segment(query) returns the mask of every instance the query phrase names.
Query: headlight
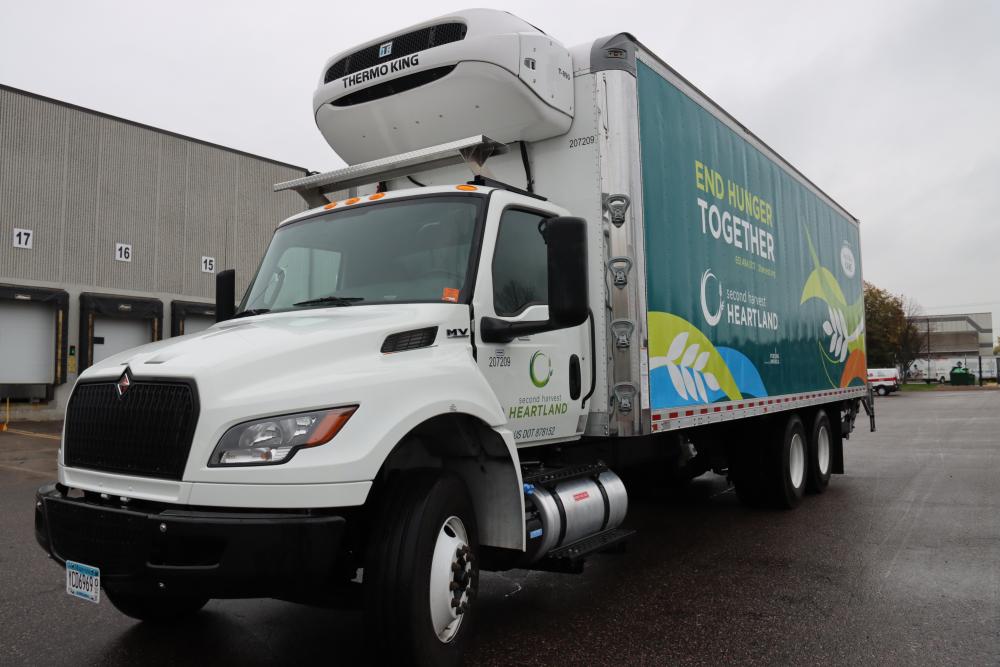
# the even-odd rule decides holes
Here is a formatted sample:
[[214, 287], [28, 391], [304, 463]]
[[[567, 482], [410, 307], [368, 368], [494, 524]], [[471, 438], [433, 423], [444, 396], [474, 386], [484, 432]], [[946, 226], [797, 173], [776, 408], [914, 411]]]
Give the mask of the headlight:
[[357, 409], [356, 405], [327, 410], [267, 418], [236, 425], [226, 432], [215, 448], [209, 461], [209, 467], [226, 466], [266, 465], [282, 463], [290, 459], [296, 450], [324, 444], [332, 439]]

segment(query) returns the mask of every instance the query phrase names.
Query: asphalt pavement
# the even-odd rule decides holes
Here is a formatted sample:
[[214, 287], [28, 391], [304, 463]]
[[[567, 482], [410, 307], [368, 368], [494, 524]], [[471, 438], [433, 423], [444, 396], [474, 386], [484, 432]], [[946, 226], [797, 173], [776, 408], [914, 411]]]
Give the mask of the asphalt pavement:
[[[469, 664], [932, 664], [991, 665], [1000, 663], [1000, 390], [891, 395], [877, 400], [879, 432], [870, 434], [864, 421], [846, 446], [847, 475], [835, 476], [825, 494], [807, 497], [798, 509], [786, 513], [742, 508], [722, 478], [710, 475], [695, 481], [684, 493], [634, 497], [626, 525], [639, 531], [627, 552], [593, 559], [582, 576], [519, 571], [484, 574], [479, 599], [479, 634], [468, 656]], [[243, 665], [322, 661], [327, 664], [356, 664], [366, 657], [360, 620], [356, 613], [318, 609], [271, 600], [213, 601], [191, 621], [169, 629], [148, 628], [121, 615], [105, 602], [95, 605], [66, 596], [63, 569], [47, 559], [33, 540], [33, 490], [53, 476], [57, 426], [16, 425], [18, 432], [0, 433], [0, 665], [239, 663]]]

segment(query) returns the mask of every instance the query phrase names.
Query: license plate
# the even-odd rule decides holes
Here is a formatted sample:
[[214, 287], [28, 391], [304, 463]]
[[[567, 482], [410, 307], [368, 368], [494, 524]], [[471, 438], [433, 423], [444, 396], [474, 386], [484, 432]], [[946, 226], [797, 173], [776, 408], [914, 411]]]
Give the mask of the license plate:
[[99, 568], [71, 561], [66, 561], [66, 590], [69, 595], [98, 604], [100, 600], [100, 572]]

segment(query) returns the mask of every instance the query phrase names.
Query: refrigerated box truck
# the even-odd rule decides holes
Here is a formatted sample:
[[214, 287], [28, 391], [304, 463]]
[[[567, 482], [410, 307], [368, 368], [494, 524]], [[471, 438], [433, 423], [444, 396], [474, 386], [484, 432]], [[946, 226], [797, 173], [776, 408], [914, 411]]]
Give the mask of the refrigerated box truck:
[[68, 405], [56, 484], [40, 488], [36, 504], [37, 540], [66, 570], [68, 592], [94, 602], [103, 596], [127, 615], [152, 622], [194, 613], [210, 598], [267, 596], [312, 603], [360, 599], [373, 649], [400, 660], [435, 663], [457, 661], [472, 629], [480, 569], [530, 568], [578, 573], [588, 557], [624, 543], [629, 471], [663, 483], [711, 472], [729, 476], [744, 503], [791, 508], [843, 470], [843, 445], [867, 396], [859, 225], [847, 211], [632, 36], [622, 33], [570, 48], [505, 11], [469, 10], [434, 19], [347, 50], [325, 64], [314, 100], [315, 121], [328, 142], [351, 166], [275, 186], [299, 192], [314, 207], [281, 223], [233, 317], [233, 274], [219, 277], [218, 323], [207, 330], [117, 354], [82, 372]]

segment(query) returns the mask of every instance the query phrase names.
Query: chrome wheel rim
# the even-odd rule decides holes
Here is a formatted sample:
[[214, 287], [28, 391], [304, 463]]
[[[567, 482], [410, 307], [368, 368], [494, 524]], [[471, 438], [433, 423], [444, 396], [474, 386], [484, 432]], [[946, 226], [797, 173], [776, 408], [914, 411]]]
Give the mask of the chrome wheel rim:
[[817, 437], [817, 464], [820, 473], [825, 476], [829, 472], [830, 458], [830, 435], [829, 430], [825, 425], [820, 427]]
[[448, 643], [456, 636], [469, 606], [473, 571], [472, 555], [464, 523], [457, 516], [450, 516], [442, 524], [438, 531], [431, 564], [429, 599], [432, 626], [439, 640], [443, 643]]
[[789, 459], [789, 470], [790, 478], [793, 488], [797, 489], [801, 487], [804, 478], [805, 470], [805, 450], [803, 440], [799, 433], [795, 433], [792, 437], [790, 444]]

